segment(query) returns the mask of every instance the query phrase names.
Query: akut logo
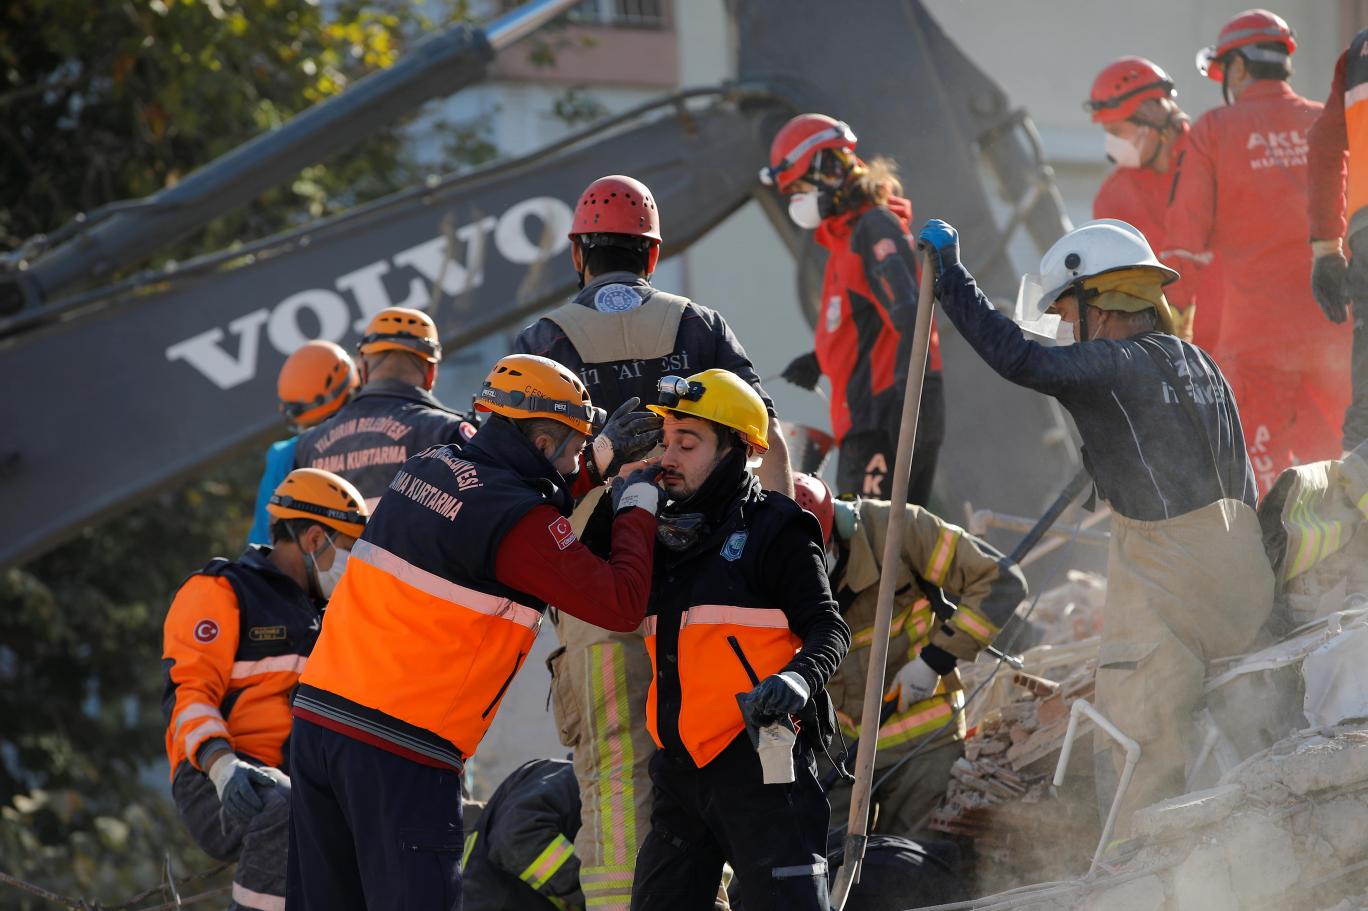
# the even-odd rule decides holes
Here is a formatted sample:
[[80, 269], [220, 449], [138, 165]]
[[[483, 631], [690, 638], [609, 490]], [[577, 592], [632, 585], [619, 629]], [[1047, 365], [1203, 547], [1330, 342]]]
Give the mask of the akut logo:
[[[431, 305], [431, 288], [440, 278], [443, 295], [452, 297], [483, 285], [488, 240], [507, 262], [526, 266], [555, 256], [568, 246], [567, 234], [572, 221], [572, 208], [562, 200], [543, 196], [523, 200], [496, 217], [490, 216], [457, 228], [453, 233], [464, 251], [464, 258], [455, 250], [447, 263], [447, 240], [444, 234], [336, 277], [331, 288], [322, 287], [300, 290], [269, 307], [253, 310], [220, 327], [209, 329], [169, 346], [164, 353], [169, 361], [184, 361], [223, 390], [229, 389], [255, 378], [263, 328], [269, 344], [282, 355], [288, 355], [315, 337], [338, 342], [351, 331], [362, 333], [374, 314], [387, 307], [400, 306], [423, 310]], [[383, 280], [394, 269], [411, 269], [418, 274], [409, 279], [407, 296], [395, 300]], [[306, 310], [320, 328], [316, 335], [306, 335], [299, 322]], [[234, 342], [224, 344], [230, 334]], [[545, 248], [537, 241], [546, 238]]]

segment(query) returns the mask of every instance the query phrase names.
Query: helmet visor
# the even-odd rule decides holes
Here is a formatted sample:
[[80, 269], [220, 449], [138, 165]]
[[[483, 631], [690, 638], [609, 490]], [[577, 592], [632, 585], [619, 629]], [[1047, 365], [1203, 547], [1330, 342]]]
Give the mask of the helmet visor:
[[1055, 301], [1061, 289], [1056, 288], [1046, 289], [1041, 275], [1035, 273], [1028, 273], [1023, 276], [1019, 287], [1012, 318], [1028, 334], [1050, 340], [1056, 339], [1062, 319], [1056, 314], [1048, 311]]

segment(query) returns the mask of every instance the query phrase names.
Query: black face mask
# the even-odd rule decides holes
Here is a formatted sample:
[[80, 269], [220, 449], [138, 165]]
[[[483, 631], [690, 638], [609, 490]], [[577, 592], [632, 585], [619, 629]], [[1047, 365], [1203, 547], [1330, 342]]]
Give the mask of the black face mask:
[[725, 517], [726, 511], [736, 497], [739, 489], [749, 483], [749, 475], [746, 469], [747, 452], [745, 446], [733, 445], [732, 449], [714, 468], [697, 492], [684, 500], [669, 502], [657, 515], [657, 539], [668, 549], [675, 552], [685, 551], [706, 538]]
[[657, 538], [662, 545], [674, 552], [684, 552], [704, 538], [710, 529], [706, 516], [699, 512], [678, 514], [660, 514], [657, 520]]

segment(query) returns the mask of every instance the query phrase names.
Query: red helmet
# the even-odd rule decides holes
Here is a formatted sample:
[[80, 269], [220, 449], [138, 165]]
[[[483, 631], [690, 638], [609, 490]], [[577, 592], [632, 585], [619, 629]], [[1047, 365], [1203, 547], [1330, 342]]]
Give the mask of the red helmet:
[[581, 194], [574, 212], [569, 238], [573, 241], [582, 234], [613, 234], [644, 238], [651, 242], [647, 273], [654, 272], [658, 259], [662, 240], [658, 210], [649, 188], [638, 180], [624, 175], [611, 175], [594, 180]]
[[1145, 100], [1176, 98], [1174, 82], [1162, 68], [1145, 58], [1131, 56], [1121, 58], [1106, 66], [1094, 80], [1088, 100], [1084, 102], [1084, 109], [1089, 112], [1094, 123], [1115, 123], [1130, 119]]
[[763, 184], [776, 186], [780, 193], [787, 192], [788, 186], [808, 173], [812, 166], [814, 156], [823, 149], [844, 149], [853, 152], [858, 139], [848, 125], [823, 114], [803, 114], [793, 118], [780, 129], [771, 143], [769, 167], [761, 169], [760, 178]]
[[[1238, 14], [1222, 28], [1217, 43], [1198, 52], [1196, 63], [1199, 72], [1216, 82], [1224, 82], [1224, 69], [1223, 60], [1231, 51], [1240, 50], [1247, 59], [1263, 62], [1281, 62], [1296, 51], [1295, 33], [1283, 18], [1267, 10], [1253, 9]], [[1265, 43], [1279, 43], [1285, 48], [1285, 53], [1252, 46]]]
[[834, 522], [834, 498], [828, 485], [819, 477], [795, 471], [793, 478], [795, 492], [794, 499], [799, 506], [810, 512], [817, 518], [822, 531], [824, 543], [830, 540]]

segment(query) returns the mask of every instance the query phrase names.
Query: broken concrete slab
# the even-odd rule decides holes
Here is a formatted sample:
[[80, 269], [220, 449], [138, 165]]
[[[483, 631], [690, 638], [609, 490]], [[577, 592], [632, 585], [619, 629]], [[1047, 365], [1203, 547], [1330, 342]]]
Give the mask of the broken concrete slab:
[[1237, 809], [1245, 799], [1245, 790], [1237, 784], [1228, 784], [1179, 796], [1138, 811], [1133, 817], [1132, 828], [1135, 834], [1158, 838], [1191, 831], [1198, 827], [1214, 824], [1224, 819]]
[[1246, 812], [1233, 817], [1221, 837], [1230, 874], [1230, 881], [1242, 905], [1251, 905], [1283, 894], [1298, 882], [1302, 871], [1291, 841], [1274, 814], [1261, 812]]
[[1343, 732], [1332, 739], [1317, 738], [1304, 744], [1292, 753], [1277, 760], [1277, 773], [1283, 784], [1294, 793], [1302, 796], [1319, 791], [1350, 786], [1368, 781], [1368, 731]]
[[1079, 911], [1160, 911], [1166, 907], [1167, 897], [1163, 880], [1157, 875], [1148, 875], [1092, 895], [1079, 906]]

